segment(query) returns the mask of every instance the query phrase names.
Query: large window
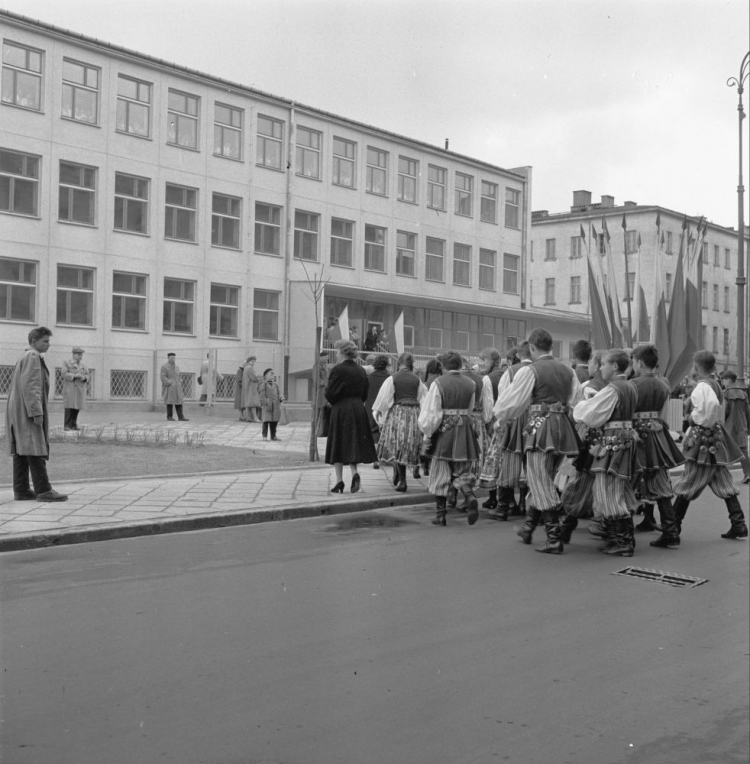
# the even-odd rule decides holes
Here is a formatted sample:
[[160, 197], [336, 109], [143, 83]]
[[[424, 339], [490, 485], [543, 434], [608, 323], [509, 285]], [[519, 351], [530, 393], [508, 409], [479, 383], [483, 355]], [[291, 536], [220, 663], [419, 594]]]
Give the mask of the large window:
[[147, 276], [138, 274], [114, 271], [113, 276], [112, 327], [119, 329], [145, 330], [146, 314]]
[[166, 238], [192, 242], [196, 241], [196, 225], [197, 193], [196, 189], [179, 186], [167, 183], [166, 188], [165, 228], [164, 234]]
[[725, 266], [724, 264], [725, 269], [731, 269], [731, 252], [730, 248], [725, 248], [724, 252], [725, 254]]
[[401, 231], [397, 231], [397, 245], [396, 274], [406, 276], [415, 276], [416, 246], [417, 239], [416, 234]]
[[215, 193], [212, 196], [212, 245], [236, 249], [240, 247], [241, 198]]
[[258, 120], [256, 163], [262, 166], [280, 170], [282, 166], [283, 148], [282, 144], [283, 138], [283, 123], [278, 120], [259, 115]]
[[718, 245], [714, 245], [713, 249], [714, 253], [714, 266], [719, 267], [721, 263], [720, 252], [720, 248]]
[[365, 236], [364, 269], [374, 271], [385, 272], [385, 257], [386, 229], [384, 228], [372, 225], [365, 225]]
[[492, 291], [496, 291], [496, 252], [491, 250], [480, 248], [479, 253], [479, 288], [485, 290]]
[[455, 213], [460, 215], [471, 216], [472, 212], [473, 181], [473, 177], [460, 173], [456, 173], [455, 184]]
[[316, 179], [320, 179], [321, 175], [320, 170], [321, 133], [304, 127], [298, 127], [297, 132], [296, 163], [296, 173], [301, 176]]
[[119, 173], [115, 173], [115, 198], [114, 229], [119, 230], [144, 234], [148, 232], [148, 208], [149, 180]]
[[195, 297], [195, 282], [165, 278], [164, 283], [163, 318], [163, 331], [168, 332], [193, 334], [194, 301]]
[[356, 144], [352, 142], [338, 137], [334, 137], [333, 142], [333, 165], [332, 180], [333, 184], [351, 188], [355, 188], [355, 164]]
[[724, 312], [729, 313], [731, 308], [730, 287], [728, 286], [724, 286]]
[[553, 239], [547, 239], [545, 243], [545, 261], [551, 261], [556, 260], [556, 239], [552, 238]]
[[545, 278], [545, 292], [544, 305], [555, 305], [555, 278]]
[[506, 188], [505, 207], [505, 227], [520, 229], [520, 200], [521, 194], [519, 190], [510, 188]]
[[625, 248], [626, 254], [632, 254], [637, 253], [638, 249], [638, 234], [637, 230], [625, 230]]
[[38, 50], [5, 40], [3, 46], [3, 56], [1, 98], [3, 103], [40, 111], [41, 107], [43, 53]]
[[457, 243], [454, 246], [453, 269], [453, 281], [454, 285], [467, 286], [471, 286], [471, 246]]
[[728, 356], [730, 351], [730, 340], [729, 329], [725, 328], [723, 330], [723, 354]]
[[98, 113], [100, 69], [80, 62], [67, 59], [63, 59], [62, 90], [62, 117], [90, 124], [98, 124]]
[[57, 266], [57, 303], [56, 320], [58, 324], [68, 324], [93, 326], [94, 284], [94, 271], [90, 269], [66, 266]]
[[581, 303], [581, 276], [572, 276], [570, 279], [570, 296], [569, 303], [574, 304]]
[[60, 161], [60, 177], [58, 215], [58, 220], [89, 225], [95, 225], [95, 205], [96, 169], [94, 168], [68, 162]]
[[239, 287], [216, 284], [211, 284], [210, 293], [210, 311], [209, 332], [210, 336], [231, 337], [238, 337]]
[[214, 117], [214, 151], [215, 155], [237, 160], [242, 160], [243, 110], [216, 102]]
[[387, 152], [368, 146], [367, 151], [366, 182], [366, 191], [378, 195], [387, 195], [387, 164], [388, 156]]
[[666, 231], [666, 241], [665, 248], [666, 254], [670, 255], [673, 254], [673, 235], [671, 231]]
[[497, 223], [497, 210], [498, 188], [497, 184], [492, 183], [485, 181], [481, 181], [481, 200], [480, 217], [481, 221], [491, 223]]
[[147, 82], [128, 77], [123, 75], [118, 75], [118, 91], [116, 121], [116, 127], [118, 131], [142, 137], [150, 137], [150, 110], [152, 85]]
[[444, 282], [445, 278], [445, 241], [427, 236], [425, 250], [425, 279], [431, 281]]
[[718, 311], [720, 310], [720, 306], [719, 301], [720, 300], [719, 293], [719, 284], [713, 284], [713, 310]]
[[701, 308], [708, 308], [708, 283], [703, 280], [701, 290]]
[[198, 143], [199, 98], [179, 91], [170, 89], [168, 93], [168, 143], [174, 145], [186, 148], [197, 149]]
[[26, 321], [31, 322], [35, 321], [36, 275], [37, 271], [37, 264], [32, 262], [0, 258], [0, 320]]
[[318, 245], [319, 215], [301, 211], [295, 211], [294, 250], [294, 257], [298, 259], [316, 261], [318, 260]]
[[570, 238], [570, 258], [574, 259], [582, 257], [582, 240], [581, 236], [574, 236]]
[[672, 293], [672, 280], [673, 276], [672, 273], [667, 272], [665, 275], [665, 287], [664, 291], [665, 297], [665, 302], [670, 302]]
[[519, 294], [519, 271], [520, 257], [515, 255], [507, 254], [503, 254], [503, 293]]
[[353, 253], [354, 223], [350, 221], [334, 218], [331, 219], [331, 264], [344, 267], [353, 267]]
[[444, 211], [446, 208], [446, 169], [429, 164], [428, 169], [427, 206], [430, 208]]
[[398, 200], [414, 203], [417, 203], [417, 191], [418, 161], [405, 157], [399, 157], [398, 162]]
[[255, 206], [255, 236], [254, 249], [255, 253], [280, 256], [281, 208], [279, 207], [258, 202]]
[[254, 294], [253, 325], [253, 339], [260, 340], [278, 340], [279, 314], [279, 293], [270, 291], [255, 289]]
[[38, 212], [39, 179], [40, 161], [38, 157], [28, 155], [0, 149], [0, 211], [14, 214], [36, 216]]

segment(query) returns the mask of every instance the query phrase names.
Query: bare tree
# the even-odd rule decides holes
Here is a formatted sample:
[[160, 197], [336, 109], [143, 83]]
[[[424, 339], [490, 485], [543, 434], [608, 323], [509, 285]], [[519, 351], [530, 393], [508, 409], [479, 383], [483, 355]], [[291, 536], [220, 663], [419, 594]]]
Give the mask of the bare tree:
[[320, 388], [320, 376], [317, 372], [321, 344], [322, 328], [320, 321], [320, 312], [319, 308], [325, 287], [331, 279], [324, 277], [325, 265], [321, 264], [320, 275], [317, 271], [311, 275], [307, 270], [304, 260], [300, 260], [304, 270], [309, 290], [309, 294], [305, 292], [306, 297], [314, 304], [315, 328], [315, 342], [311, 369], [313, 385], [311, 412], [311, 426], [308, 459], [312, 461], [320, 461], [317, 445], [318, 403]]

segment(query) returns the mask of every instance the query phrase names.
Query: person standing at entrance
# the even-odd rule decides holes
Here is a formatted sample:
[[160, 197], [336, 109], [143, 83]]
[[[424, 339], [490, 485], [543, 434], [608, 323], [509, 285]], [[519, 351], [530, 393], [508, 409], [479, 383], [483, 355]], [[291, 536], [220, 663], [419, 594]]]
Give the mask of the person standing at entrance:
[[284, 400], [274, 374], [273, 369], [269, 368], [264, 371], [263, 379], [258, 388], [261, 405], [262, 415], [262, 436], [264, 440], [267, 438], [270, 426], [270, 435], [272, 441], [278, 441], [279, 439], [276, 434], [277, 425], [281, 417], [281, 404]]
[[[31, 500], [46, 502], [65, 502], [68, 497], [53, 490], [49, 482], [46, 463], [49, 457], [49, 416], [48, 412], [49, 372], [43, 357], [49, 348], [52, 331], [41, 325], [28, 334], [29, 348], [13, 369], [6, 408], [6, 430], [10, 454], [13, 460], [13, 480], [14, 500], [20, 501]], [[34, 487], [32, 492], [29, 475]]]
[[162, 387], [162, 394], [163, 400], [166, 405], [168, 421], [174, 421], [173, 412], [173, 406], [176, 410], [179, 421], [190, 421], [183, 415], [183, 402], [184, 398], [180, 382], [180, 370], [176, 363], [176, 353], [168, 353], [167, 358], [167, 363], [161, 366], [160, 376]]
[[259, 387], [261, 381], [254, 369], [256, 361], [256, 356], [249, 356], [243, 369], [242, 399], [241, 404], [244, 421], [251, 422], [257, 422], [261, 421], [260, 413], [261, 403], [259, 392]]
[[61, 370], [63, 381], [64, 425], [64, 430], [78, 430], [77, 422], [79, 411], [85, 408], [87, 388], [90, 377], [90, 372], [82, 361], [84, 350], [77, 346], [72, 349], [72, 359], [63, 361]]

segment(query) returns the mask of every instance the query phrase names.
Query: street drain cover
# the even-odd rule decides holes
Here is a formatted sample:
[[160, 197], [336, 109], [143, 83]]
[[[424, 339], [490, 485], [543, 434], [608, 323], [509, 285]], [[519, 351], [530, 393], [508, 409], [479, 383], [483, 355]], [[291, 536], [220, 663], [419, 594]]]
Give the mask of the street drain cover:
[[615, 572], [614, 575], [623, 575], [657, 583], [665, 584], [680, 588], [691, 588], [696, 587], [707, 582], [710, 579], [705, 579], [643, 568], [632, 566], [627, 567]]

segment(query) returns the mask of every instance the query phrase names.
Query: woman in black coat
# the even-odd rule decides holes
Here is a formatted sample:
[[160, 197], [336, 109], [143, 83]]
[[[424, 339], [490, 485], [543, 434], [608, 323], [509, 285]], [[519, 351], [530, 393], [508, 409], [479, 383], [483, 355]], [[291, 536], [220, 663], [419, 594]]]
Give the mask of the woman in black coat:
[[349, 464], [352, 476], [351, 492], [356, 493], [360, 488], [360, 477], [357, 471], [358, 463], [372, 463], [377, 459], [371, 428], [363, 402], [367, 399], [368, 383], [366, 372], [354, 362], [358, 352], [355, 344], [349, 340], [336, 341], [340, 362], [331, 369], [325, 393], [326, 400], [332, 405], [326, 449], [325, 462], [334, 466], [337, 483], [331, 492], [342, 493], [344, 488], [343, 475], [343, 463]]

